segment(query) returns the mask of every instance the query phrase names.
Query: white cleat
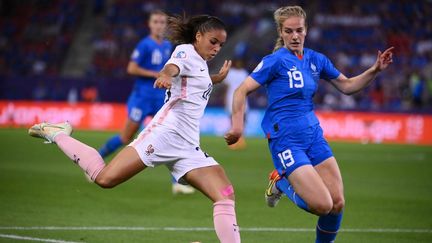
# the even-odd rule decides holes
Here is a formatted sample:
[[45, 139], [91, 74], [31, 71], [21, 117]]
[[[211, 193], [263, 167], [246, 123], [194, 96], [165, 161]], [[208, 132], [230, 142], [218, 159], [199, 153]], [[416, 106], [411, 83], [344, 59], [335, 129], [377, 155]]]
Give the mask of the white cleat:
[[73, 129], [71, 125], [67, 122], [60, 123], [54, 124], [44, 122], [42, 123], [36, 124], [31, 127], [28, 131], [28, 134], [33, 137], [42, 138], [46, 140], [45, 143], [55, 143], [54, 139], [59, 133], [63, 133], [67, 135], [71, 135], [73, 131]]
[[265, 192], [265, 198], [266, 202], [269, 207], [275, 207], [281, 198], [283, 194], [276, 186], [276, 182], [281, 179], [277, 171], [275, 170], [271, 172], [269, 176], [269, 184]]
[[192, 186], [179, 184], [180, 183], [173, 183], [172, 186], [172, 191], [173, 195], [182, 194], [192, 194], [196, 191], [195, 190]]

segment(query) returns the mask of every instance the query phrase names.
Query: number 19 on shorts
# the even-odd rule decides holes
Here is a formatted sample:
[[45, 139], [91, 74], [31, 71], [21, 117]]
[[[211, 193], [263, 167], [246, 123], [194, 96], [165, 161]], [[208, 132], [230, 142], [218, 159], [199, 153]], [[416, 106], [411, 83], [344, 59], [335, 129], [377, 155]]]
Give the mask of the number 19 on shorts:
[[293, 157], [292, 153], [290, 149], [288, 149], [280, 153], [278, 153], [278, 156], [282, 165], [285, 169], [288, 167], [292, 166], [295, 162], [294, 158]]

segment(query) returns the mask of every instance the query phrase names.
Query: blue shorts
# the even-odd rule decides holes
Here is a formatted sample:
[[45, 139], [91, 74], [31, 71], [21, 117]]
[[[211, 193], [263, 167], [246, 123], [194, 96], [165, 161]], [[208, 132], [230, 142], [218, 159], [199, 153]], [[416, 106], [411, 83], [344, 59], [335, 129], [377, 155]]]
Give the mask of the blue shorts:
[[323, 136], [323, 131], [319, 124], [302, 129], [294, 130], [296, 129], [290, 129], [279, 136], [278, 137], [269, 139], [269, 147], [274, 165], [279, 174], [282, 175], [288, 176], [297, 168], [304, 165], [310, 165], [315, 166], [327, 159], [333, 156], [332, 150]]
[[127, 104], [128, 115], [129, 119], [135, 122], [140, 123], [148, 116], [154, 116], [164, 104], [164, 96], [143, 96], [138, 93], [140, 92], [133, 91], [129, 97]]

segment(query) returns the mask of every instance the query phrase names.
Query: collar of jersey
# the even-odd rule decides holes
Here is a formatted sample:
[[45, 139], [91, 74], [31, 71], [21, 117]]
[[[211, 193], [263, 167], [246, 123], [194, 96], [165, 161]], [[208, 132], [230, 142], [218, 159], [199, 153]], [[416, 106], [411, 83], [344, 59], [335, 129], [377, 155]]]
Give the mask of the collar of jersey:
[[304, 47], [303, 52], [303, 53], [301, 57], [298, 56], [292, 52], [292, 51], [285, 47], [282, 48], [286, 50], [285, 51], [292, 55], [296, 57], [300, 60], [303, 60], [305, 55], [306, 50]]

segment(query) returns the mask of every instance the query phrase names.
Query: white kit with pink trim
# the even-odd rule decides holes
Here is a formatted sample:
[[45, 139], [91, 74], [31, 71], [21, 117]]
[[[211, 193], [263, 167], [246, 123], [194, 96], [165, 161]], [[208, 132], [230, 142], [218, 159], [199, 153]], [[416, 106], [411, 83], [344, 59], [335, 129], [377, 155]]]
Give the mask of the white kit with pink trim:
[[218, 164], [215, 160], [199, 149], [199, 122], [204, 113], [212, 88], [212, 82], [209, 73], [207, 63], [195, 50], [193, 45], [189, 44], [184, 44], [176, 47], [171, 57], [165, 65], [172, 64], [177, 66], [180, 71], [178, 76], [173, 78], [171, 89], [167, 90], [166, 95], [166, 102], [148, 125], [130, 145], [136, 149], [145, 165], [152, 167], [156, 165], [163, 164], [167, 165], [174, 177], [178, 180], [186, 173], [192, 169], [204, 167]]

